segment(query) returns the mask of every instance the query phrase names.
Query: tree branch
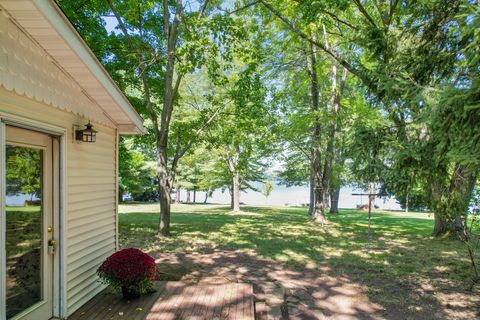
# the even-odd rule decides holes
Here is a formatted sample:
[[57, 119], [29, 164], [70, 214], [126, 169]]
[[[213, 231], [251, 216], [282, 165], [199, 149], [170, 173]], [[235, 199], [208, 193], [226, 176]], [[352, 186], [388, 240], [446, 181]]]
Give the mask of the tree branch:
[[323, 10], [321, 11], [328, 15], [336, 21], [349, 27], [357, 31], [360, 29], [358, 28], [352, 24], [344, 20], [343, 20], [333, 13], [326, 10]]
[[139, 64], [138, 68], [140, 72], [145, 96], [146, 108], [150, 115], [153, 125], [154, 133], [157, 138], [159, 136], [158, 119], [156, 114], [153, 109], [151, 99], [150, 89], [147, 78], [146, 78], [144, 61], [142, 62], [143, 58], [140, 52], [136, 48], [133, 43], [127, 29], [115, 8], [114, 7], [111, 0], [106, 0], [112, 12], [116, 18], [122, 31], [122, 32], [127, 40], [127, 44], [132, 52], [136, 57]]
[[231, 11], [228, 11], [224, 10], [228, 13], [226, 14], [229, 15], [234, 14], [246, 9], [259, 3], [260, 1], [261, 0], [256, 0], [241, 7], [235, 10]]
[[214, 112], [206, 122], [202, 124], [200, 128], [198, 128], [193, 136], [193, 137], [182, 150], [178, 152], [178, 157], [179, 159], [185, 155], [185, 154], [191, 147], [196, 141], [196, 139], [205, 129], [216, 117], [220, 112], [220, 110], [224, 108], [230, 101], [215, 110]]
[[294, 141], [289, 141], [292, 145], [300, 151], [305, 157], [311, 161], [312, 159], [310, 154], [310, 150], [305, 150], [307, 149], [303, 148], [302, 144], [298, 143]]
[[207, 6], [209, 2], [209, 0], [205, 0], [204, 4], [199, 12], [197, 19], [200, 20], [202, 18]]
[[169, 15], [168, 0], [163, 0], [164, 16], [163, 23], [163, 27], [165, 35], [168, 40], [169, 36]]
[[[171, 100], [171, 102], [169, 103], [173, 104], [178, 92], [183, 76], [182, 74], [177, 74], [175, 85], [173, 88]], [[207, 6], [209, 2], [209, 0], [205, 0], [205, 1], [202, 7], [199, 12], [198, 16], [197, 17], [198, 20], [202, 19], [203, 16]], [[178, 26], [179, 25], [175, 25], [175, 21], [172, 27], [172, 33], [175, 32], [176, 34]], [[188, 60], [188, 53], [186, 53], [183, 60], [186, 61]], [[180, 2], [177, 2], [177, 11], [179, 10], [178, 3]], [[178, 21], [181, 21], [181, 18], [179, 17]], [[176, 18], [177, 20], [177, 16], [176, 14]], [[181, 5], [181, 0], [180, 3]], [[180, 13], [181, 15], [181, 10]]]
[[184, 75], [178, 74], [176, 80], [175, 85], [172, 92], [172, 103], [171, 101], [172, 105], [177, 95], [178, 90], [181, 83], [183, 76]]
[[303, 39], [313, 44], [319, 48], [327, 54], [331, 56], [336, 60], [351, 73], [357, 77], [371, 90], [376, 93], [380, 96], [382, 96], [382, 92], [378, 92], [378, 87], [364, 74], [359, 70], [353, 66], [347, 61], [340, 56], [337, 52], [329, 50], [322, 44], [314, 40], [301, 30], [292, 22], [284, 16], [276, 9], [269, 3], [265, 0], [260, 0], [261, 3], [283, 22], [290, 29], [298, 35]]
[[388, 18], [388, 25], [390, 25], [390, 24], [399, 1], [397, 0], [391, 0], [390, 3], [390, 8]]
[[366, 19], [376, 28], [377, 28], [377, 26], [374, 21], [373, 19], [363, 6], [360, 1], [361, 0], [353, 0], [353, 1], [359, 10]]
[[[112, 3], [112, 0], [107, 0], [110, 9], [114, 15], [123, 33], [127, 40], [127, 43], [132, 52], [133, 52], [138, 55], [138, 51], [135, 46], [134, 46], [130, 36], [126, 27], [118, 13], [114, 7]], [[141, 60], [137, 55], [137, 60], [139, 61]]]

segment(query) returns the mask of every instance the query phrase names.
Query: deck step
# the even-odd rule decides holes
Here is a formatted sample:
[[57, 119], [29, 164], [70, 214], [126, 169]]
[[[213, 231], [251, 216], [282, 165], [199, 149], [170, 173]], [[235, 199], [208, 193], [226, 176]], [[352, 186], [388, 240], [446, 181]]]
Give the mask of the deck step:
[[128, 301], [123, 300], [120, 294], [107, 289], [99, 294], [69, 317], [68, 320], [93, 319], [157, 319], [172, 320], [217, 319], [254, 320], [254, 310], [253, 289], [251, 284], [237, 283], [205, 284], [201, 283], [192, 285], [177, 281], [169, 281], [167, 282], [159, 282], [156, 287], [157, 291], [149, 295], [143, 296], [136, 300]]

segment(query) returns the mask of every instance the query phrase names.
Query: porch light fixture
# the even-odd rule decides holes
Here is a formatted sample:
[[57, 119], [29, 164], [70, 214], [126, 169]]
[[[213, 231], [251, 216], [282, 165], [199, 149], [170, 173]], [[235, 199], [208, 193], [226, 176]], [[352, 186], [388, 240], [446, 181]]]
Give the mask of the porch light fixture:
[[93, 127], [89, 121], [85, 129], [81, 130], [76, 130], [75, 133], [75, 139], [78, 141], [92, 143], [96, 142], [96, 135], [97, 131], [92, 129], [94, 128]]

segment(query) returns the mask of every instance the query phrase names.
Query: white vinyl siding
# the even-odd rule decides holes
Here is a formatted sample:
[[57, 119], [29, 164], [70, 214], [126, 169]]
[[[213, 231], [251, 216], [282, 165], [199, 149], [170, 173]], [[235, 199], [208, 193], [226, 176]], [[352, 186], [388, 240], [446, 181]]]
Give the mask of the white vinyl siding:
[[139, 133], [143, 131], [142, 120], [93, 54], [58, 7], [51, 1], [38, 0], [22, 1], [0, 0], [0, 84], [6, 89], [40, 102], [89, 118], [95, 118], [99, 122], [107, 125], [113, 122], [126, 133]]
[[95, 273], [97, 268], [106, 257], [115, 251], [116, 241], [116, 174], [117, 130], [97, 123], [91, 118], [95, 130], [98, 130], [96, 143], [87, 143], [75, 142], [72, 135], [73, 125], [84, 126], [88, 120], [78, 115], [24, 97], [0, 87], [0, 116], [28, 119], [37, 121], [66, 129], [65, 141], [66, 145], [66, 179], [65, 183], [66, 217], [65, 235], [66, 240], [67, 306], [67, 314], [71, 314], [77, 309], [103, 289]]

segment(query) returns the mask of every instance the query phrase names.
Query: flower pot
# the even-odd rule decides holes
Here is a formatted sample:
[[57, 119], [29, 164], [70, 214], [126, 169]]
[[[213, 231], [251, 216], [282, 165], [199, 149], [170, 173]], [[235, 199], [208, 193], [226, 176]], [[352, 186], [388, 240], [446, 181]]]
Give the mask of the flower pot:
[[122, 294], [124, 299], [127, 300], [131, 300], [136, 299], [140, 297], [140, 293], [134, 290], [131, 290], [126, 287], [122, 287]]

